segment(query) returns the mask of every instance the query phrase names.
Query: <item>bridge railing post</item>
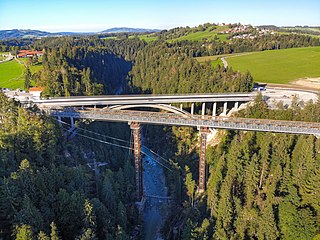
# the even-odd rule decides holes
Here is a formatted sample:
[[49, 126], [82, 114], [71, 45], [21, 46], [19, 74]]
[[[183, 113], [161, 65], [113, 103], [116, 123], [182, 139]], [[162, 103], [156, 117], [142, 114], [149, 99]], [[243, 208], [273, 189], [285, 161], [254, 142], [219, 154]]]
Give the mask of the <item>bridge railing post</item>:
[[198, 187], [198, 191], [199, 193], [203, 193], [205, 191], [206, 187], [206, 149], [207, 139], [207, 135], [209, 132], [209, 128], [207, 127], [200, 127], [200, 144], [199, 163], [199, 174]]
[[134, 152], [134, 163], [135, 169], [136, 193], [138, 201], [140, 201], [143, 195], [143, 189], [142, 170], [142, 165], [141, 146], [141, 130], [140, 123], [136, 122], [130, 122], [130, 127], [133, 132]]

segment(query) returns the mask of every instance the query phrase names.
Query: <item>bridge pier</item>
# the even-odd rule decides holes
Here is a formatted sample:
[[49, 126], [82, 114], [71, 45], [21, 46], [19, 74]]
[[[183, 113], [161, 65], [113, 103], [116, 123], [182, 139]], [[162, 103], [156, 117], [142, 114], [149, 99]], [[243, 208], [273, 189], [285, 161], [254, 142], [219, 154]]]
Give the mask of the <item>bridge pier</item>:
[[140, 123], [136, 122], [132, 122], [128, 124], [130, 124], [130, 128], [133, 132], [134, 150], [134, 165], [135, 167], [136, 195], [139, 202], [142, 198], [143, 194], [143, 189], [142, 170], [142, 165], [141, 146], [141, 132]]
[[205, 191], [206, 187], [206, 148], [207, 136], [209, 132], [209, 128], [207, 127], [200, 127], [200, 144], [199, 163], [199, 174], [198, 187], [198, 191], [199, 193], [203, 193]]

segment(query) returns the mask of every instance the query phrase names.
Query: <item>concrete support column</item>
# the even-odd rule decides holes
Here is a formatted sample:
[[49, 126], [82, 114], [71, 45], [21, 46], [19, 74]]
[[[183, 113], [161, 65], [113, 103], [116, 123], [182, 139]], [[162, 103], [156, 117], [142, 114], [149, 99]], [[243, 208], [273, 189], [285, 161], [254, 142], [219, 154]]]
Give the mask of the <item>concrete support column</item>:
[[72, 117], [70, 117], [71, 124], [71, 128], [72, 128], [76, 127], [74, 125], [74, 118]]
[[237, 109], [239, 108], [239, 102], [235, 102], [234, 108]]
[[194, 112], [194, 103], [192, 103], [191, 106], [191, 113], [193, 116]]
[[199, 174], [198, 187], [198, 191], [199, 193], [203, 193], [205, 191], [206, 187], [206, 148], [207, 136], [209, 132], [209, 128], [205, 127], [200, 127], [200, 144], [199, 163]]
[[183, 104], [180, 104], [180, 110], [183, 110]]
[[206, 115], [205, 114], [205, 110], [206, 104], [204, 102], [202, 105], [202, 116]]
[[136, 122], [132, 122], [131, 124], [130, 122], [130, 127], [133, 132], [134, 150], [134, 162], [135, 170], [136, 190], [136, 194], [138, 201], [140, 201], [143, 195], [143, 189], [142, 170], [142, 165], [141, 146], [141, 132], [140, 123]]
[[227, 102], [224, 103], [223, 111], [223, 115], [226, 115], [227, 113]]
[[217, 114], [216, 113], [217, 107], [217, 103], [215, 102], [213, 103], [212, 116], [216, 116]]

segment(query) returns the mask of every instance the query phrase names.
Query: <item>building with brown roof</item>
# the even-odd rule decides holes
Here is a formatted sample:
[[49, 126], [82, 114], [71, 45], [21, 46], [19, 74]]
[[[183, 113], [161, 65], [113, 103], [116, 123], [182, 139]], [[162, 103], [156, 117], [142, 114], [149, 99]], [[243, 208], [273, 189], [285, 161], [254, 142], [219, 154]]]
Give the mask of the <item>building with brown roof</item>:
[[43, 51], [39, 51], [27, 50], [20, 50], [17, 55], [17, 58], [24, 58], [38, 56], [38, 57], [43, 55]]

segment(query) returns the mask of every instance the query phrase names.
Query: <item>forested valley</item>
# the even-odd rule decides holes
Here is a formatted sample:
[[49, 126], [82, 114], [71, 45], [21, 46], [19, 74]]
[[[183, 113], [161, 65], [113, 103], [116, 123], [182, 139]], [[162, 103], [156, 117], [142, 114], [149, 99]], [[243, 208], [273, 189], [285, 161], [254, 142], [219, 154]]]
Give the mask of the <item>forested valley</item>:
[[[171, 187], [176, 195], [185, 199], [184, 204], [175, 207], [171, 218], [163, 230], [168, 240], [177, 235], [182, 239], [318, 239], [320, 223], [319, 183], [320, 179], [320, 140], [313, 136], [231, 131], [219, 131], [219, 144], [209, 147], [207, 157], [209, 168], [209, 174], [207, 190], [205, 196], [198, 195], [196, 191], [197, 167], [197, 134], [194, 128], [174, 128], [166, 130], [167, 137], [171, 138], [173, 143], [172, 154], [166, 149], [162, 154], [170, 154], [175, 156], [173, 161], [177, 163], [176, 167], [185, 180], [184, 184], [186, 191], [181, 196], [178, 176], [167, 176], [173, 179]], [[269, 110], [260, 96], [253, 105], [237, 113], [241, 117], [265, 118], [287, 120], [320, 121], [320, 99], [315, 103], [310, 102], [302, 109], [297, 102], [293, 102], [292, 107], [286, 110], [280, 102], [278, 110]]]
[[[55, 120], [45, 116], [37, 108], [25, 109], [0, 94], [0, 239], [129, 239], [141, 223], [135, 205], [133, 161], [126, 150], [102, 143], [109, 136], [129, 141], [130, 130], [127, 124], [79, 122], [80, 134], [70, 141], [63, 136], [68, 126], [65, 122], [62, 129]], [[181, 127], [148, 126], [145, 132], [149, 147], [170, 160], [174, 174], [166, 173], [171, 195], [176, 199], [163, 231], [164, 239], [312, 239], [320, 233], [320, 141], [313, 137], [279, 134], [221, 131], [219, 144], [209, 148], [207, 161], [209, 166], [208, 190], [202, 195], [196, 194], [196, 182], [198, 171], [198, 134], [196, 129]], [[238, 52], [320, 45], [319, 39], [301, 35], [264, 36], [254, 40], [236, 39], [231, 44], [217, 40], [208, 42], [192, 41], [169, 42], [164, 38], [148, 43], [136, 37], [120, 39], [102, 39], [96, 36], [45, 38], [38, 40], [13, 40], [0, 42], [3, 51], [32, 48], [44, 51], [41, 70], [32, 76], [36, 86], [44, 87], [43, 97], [110, 94], [152, 93], [157, 94], [228, 92], [247, 92], [252, 90], [254, 80], [249, 72], [241, 73], [228, 68], [197, 62], [194, 57]], [[297, 103], [287, 110], [279, 103], [279, 110], [269, 110], [260, 97], [253, 106], [237, 114], [247, 117], [313, 121], [319, 121], [319, 103], [309, 103], [302, 109]], [[107, 163], [96, 172], [87, 166], [94, 161]], [[99, 133], [100, 142], [95, 141], [95, 133]]]

